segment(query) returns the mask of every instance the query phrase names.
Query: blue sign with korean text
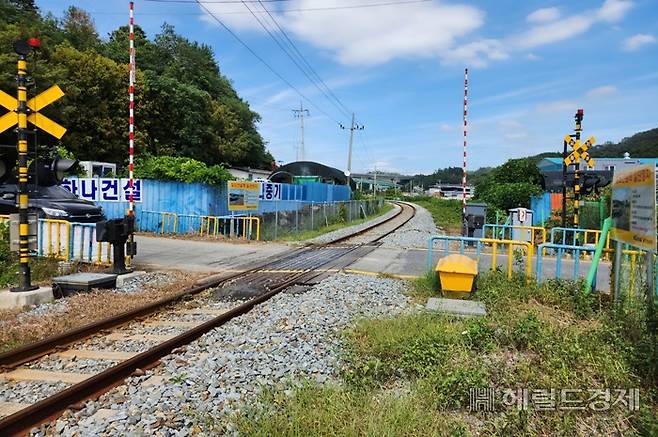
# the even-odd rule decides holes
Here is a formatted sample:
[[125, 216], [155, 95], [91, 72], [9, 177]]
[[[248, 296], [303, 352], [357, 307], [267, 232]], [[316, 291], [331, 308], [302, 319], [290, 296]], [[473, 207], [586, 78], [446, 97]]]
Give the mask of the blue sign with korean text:
[[[126, 178], [78, 178], [76, 179], [65, 179], [61, 184], [61, 186], [82, 199], [93, 201], [124, 202], [129, 201], [130, 195], [130, 180]], [[134, 179], [134, 202], [142, 203], [142, 181], [139, 179]]]
[[282, 187], [280, 183], [264, 182], [260, 182], [260, 189], [259, 200], [282, 200]]

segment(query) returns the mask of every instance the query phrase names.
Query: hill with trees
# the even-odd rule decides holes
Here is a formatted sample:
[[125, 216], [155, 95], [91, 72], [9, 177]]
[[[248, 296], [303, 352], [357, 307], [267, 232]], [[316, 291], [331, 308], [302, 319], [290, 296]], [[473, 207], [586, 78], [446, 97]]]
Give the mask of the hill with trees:
[[[89, 13], [71, 5], [61, 20], [49, 14], [42, 15], [32, 0], [0, 0], [0, 90], [15, 95], [16, 55], [11, 47], [14, 41], [36, 36], [41, 40], [41, 50], [28, 58], [29, 73], [34, 79], [28, 91], [30, 97], [56, 83], [65, 92], [64, 97], [44, 110], [45, 114], [68, 129], [60, 143], [78, 159], [116, 162], [123, 165], [127, 160], [128, 138], [128, 84], [129, 62], [127, 26], [117, 28], [106, 39], [99, 37]], [[229, 79], [223, 75], [210, 47], [189, 40], [178, 34], [172, 26], [164, 24], [160, 33], [151, 39], [136, 25], [137, 83], [135, 101], [136, 132], [135, 136], [137, 155], [166, 156], [193, 158], [211, 166], [218, 164], [270, 168], [273, 159], [256, 127], [261, 118], [236, 92]], [[40, 131], [38, 141], [41, 146], [57, 144], [57, 140]], [[15, 144], [15, 134], [10, 131], [0, 135], [0, 144]], [[35, 139], [29, 144], [32, 151]]]
[[629, 153], [631, 157], [635, 158], [646, 157], [658, 158], [658, 127], [650, 130], [637, 133], [629, 137], [623, 138], [620, 142], [616, 143], [608, 141], [600, 145], [593, 147], [590, 151], [591, 156], [596, 157], [622, 157], [625, 152]]

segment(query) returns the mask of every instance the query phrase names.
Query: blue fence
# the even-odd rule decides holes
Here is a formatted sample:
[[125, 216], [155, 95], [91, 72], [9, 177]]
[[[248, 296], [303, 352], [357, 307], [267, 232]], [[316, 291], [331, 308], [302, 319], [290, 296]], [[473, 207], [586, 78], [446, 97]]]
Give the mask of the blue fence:
[[[226, 216], [232, 214], [228, 209], [226, 184], [216, 186], [207, 184], [149, 180], [142, 180], [142, 202], [136, 204], [136, 215], [139, 221], [141, 211], [173, 212], [180, 215], [201, 216]], [[294, 211], [300, 208], [304, 202], [333, 202], [350, 200], [351, 190], [346, 186], [334, 185], [319, 183], [308, 183], [303, 185], [281, 184], [281, 200], [260, 200], [259, 209], [250, 213], [256, 215], [277, 211]], [[102, 206], [108, 218], [114, 218], [123, 217], [128, 207], [128, 202], [116, 202], [98, 201], [98, 205]]]

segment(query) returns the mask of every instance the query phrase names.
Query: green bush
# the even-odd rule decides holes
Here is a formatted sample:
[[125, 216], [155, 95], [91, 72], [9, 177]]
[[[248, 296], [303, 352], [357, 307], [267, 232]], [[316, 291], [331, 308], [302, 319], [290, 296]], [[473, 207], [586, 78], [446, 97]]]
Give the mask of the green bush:
[[191, 183], [196, 183], [217, 184], [232, 179], [231, 175], [222, 165], [215, 165], [209, 166], [202, 162], [191, 158], [167, 156], [149, 156], [144, 159], [137, 161], [135, 168], [135, 176], [144, 179], [151, 179], [177, 181]]

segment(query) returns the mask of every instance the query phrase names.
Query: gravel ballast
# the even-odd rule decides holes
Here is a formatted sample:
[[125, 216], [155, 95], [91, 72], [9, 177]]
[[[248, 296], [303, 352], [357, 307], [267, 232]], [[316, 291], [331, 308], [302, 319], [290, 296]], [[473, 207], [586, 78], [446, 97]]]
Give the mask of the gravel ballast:
[[445, 233], [437, 228], [430, 212], [421, 206], [414, 204], [416, 209], [416, 213], [412, 219], [395, 232], [387, 236], [382, 239], [382, 247], [403, 249], [418, 248], [427, 249], [428, 241], [431, 236]]
[[330, 243], [337, 239], [342, 238], [351, 234], [378, 223], [382, 222], [395, 215], [396, 215], [401, 208], [397, 205], [394, 205], [393, 209], [382, 215], [371, 220], [369, 220], [360, 224], [346, 227], [324, 234], [309, 240], [304, 241], [304, 243], [317, 244], [325, 244]]
[[405, 283], [394, 279], [342, 274], [335, 274], [302, 293], [281, 293], [249, 312], [208, 333], [179, 351], [162, 359], [160, 366], [128, 379], [125, 384], [110, 391], [96, 401], [89, 401], [82, 410], [68, 412], [57, 421], [33, 431], [33, 435], [55, 434], [62, 435], [144, 435], [183, 436], [201, 431], [213, 435], [206, 419], [210, 418], [225, 431], [231, 432], [230, 418], [255, 397], [266, 386], [288, 389], [294, 380], [309, 379], [318, 383], [323, 383], [337, 376], [340, 365], [340, 331], [360, 317], [375, 317], [396, 314], [406, 309], [409, 302], [403, 293]]

